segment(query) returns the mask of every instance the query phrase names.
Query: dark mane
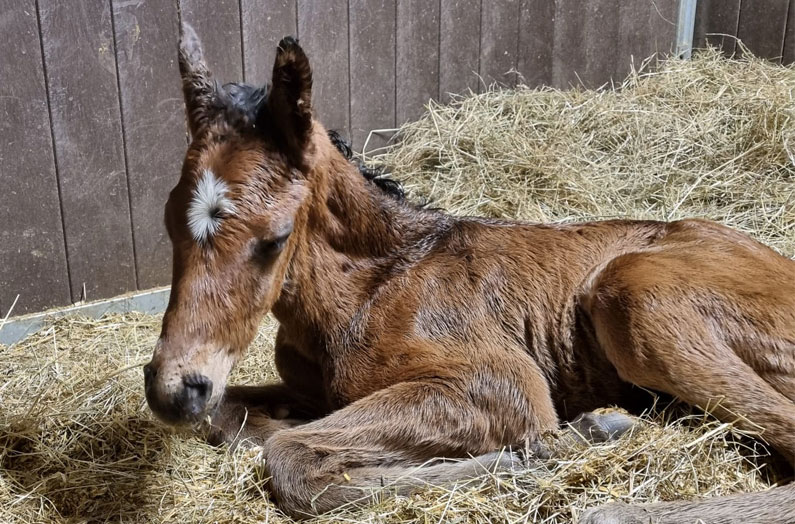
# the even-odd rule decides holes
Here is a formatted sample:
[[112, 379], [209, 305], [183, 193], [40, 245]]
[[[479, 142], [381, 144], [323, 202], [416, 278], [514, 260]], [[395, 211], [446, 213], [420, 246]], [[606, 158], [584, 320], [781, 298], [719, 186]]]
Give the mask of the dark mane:
[[269, 91], [269, 86], [256, 87], [245, 83], [227, 83], [222, 86], [216, 85], [216, 108], [223, 111], [225, 120], [235, 127], [241, 129], [250, 128], [255, 122]]
[[[256, 121], [263, 104], [267, 98], [269, 86], [256, 87], [245, 83], [229, 83], [216, 87], [217, 96], [216, 100], [217, 108], [225, 112], [226, 121], [239, 129], [250, 129]], [[392, 198], [399, 201], [405, 201], [405, 192], [402, 185], [397, 181], [387, 177], [387, 173], [381, 168], [371, 167], [364, 165], [355, 158], [350, 142], [344, 139], [340, 133], [334, 130], [329, 130], [328, 135], [333, 144], [343, 155], [347, 159], [356, 166], [362, 176]]]
[[356, 165], [361, 175], [370, 182], [380, 189], [386, 194], [399, 201], [405, 201], [405, 192], [402, 185], [397, 181], [388, 177], [384, 169], [366, 166], [357, 160], [354, 156], [351, 144], [347, 141], [335, 130], [329, 130], [328, 135], [333, 144], [343, 155], [347, 159]]

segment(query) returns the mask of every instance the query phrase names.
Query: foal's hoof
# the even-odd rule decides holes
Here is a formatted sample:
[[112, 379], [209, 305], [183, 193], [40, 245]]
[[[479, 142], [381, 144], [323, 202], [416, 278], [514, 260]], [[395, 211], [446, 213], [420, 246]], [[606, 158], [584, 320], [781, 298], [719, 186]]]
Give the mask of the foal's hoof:
[[589, 412], [581, 414], [573, 421], [567, 424], [575, 436], [588, 443], [601, 443], [618, 439], [622, 435], [628, 431], [634, 426], [636, 421], [633, 417], [617, 411], [609, 411], [611, 412], [599, 413]]
[[649, 524], [657, 522], [642, 507], [629, 505], [622, 503], [611, 503], [606, 505], [587, 510], [578, 520], [578, 524]]
[[524, 469], [524, 464], [519, 454], [506, 450], [488, 453], [467, 459], [461, 460], [449, 460], [441, 459], [437, 463], [425, 466], [420, 470], [423, 474], [424, 481], [432, 485], [441, 485], [449, 482], [466, 481], [488, 475], [517, 472]]
[[487, 473], [509, 473], [518, 471], [524, 469], [524, 462], [518, 453], [507, 450], [502, 450], [489, 453], [475, 457], [471, 460], [474, 467], [481, 475]]
[[227, 444], [233, 449], [239, 446], [250, 447], [263, 445], [275, 432], [298, 425], [301, 421], [286, 419], [275, 419], [267, 414], [255, 409], [250, 410], [238, 405], [221, 406], [226, 409], [219, 410], [203, 428], [205, 439], [211, 445], [217, 446]]

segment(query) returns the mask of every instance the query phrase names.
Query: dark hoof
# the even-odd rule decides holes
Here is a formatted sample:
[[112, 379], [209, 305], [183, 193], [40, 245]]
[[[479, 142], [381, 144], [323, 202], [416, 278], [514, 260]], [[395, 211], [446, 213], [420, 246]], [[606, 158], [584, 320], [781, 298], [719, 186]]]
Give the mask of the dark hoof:
[[656, 522], [642, 507], [628, 505], [623, 503], [612, 503], [587, 510], [578, 520], [578, 524], [651, 524]]
[[569, 428], [579, 437], [585, 441], [591, 443], [600, 443], [615, 440], [628, 431], [634, 426], [636, 421], [633, 417], [617, 411], [602, 413], [596, 413], [592, 412], [584, 413], [568, 424]]

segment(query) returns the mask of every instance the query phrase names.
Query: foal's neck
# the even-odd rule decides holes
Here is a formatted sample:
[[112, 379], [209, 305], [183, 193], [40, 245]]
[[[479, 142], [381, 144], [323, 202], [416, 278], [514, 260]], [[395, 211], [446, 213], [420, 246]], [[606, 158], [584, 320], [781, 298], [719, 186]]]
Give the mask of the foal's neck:
[[363, 177], [354, 166], [335, 151], [329, 151], [321, 169], [311, 173], [313, 190], [307, 210], [306, 223], [289, 266], [287, 277], [281, 296], [273, 310], [278, 320], [288, 328], [315, 333], [321, 336], [348, 327], [355, 315], [385, 281], [396, 264], [407, 264], [418, 253], [417, 244], [444, 229], [446, 217], [441, 214], [417, 209], [388, 195]]

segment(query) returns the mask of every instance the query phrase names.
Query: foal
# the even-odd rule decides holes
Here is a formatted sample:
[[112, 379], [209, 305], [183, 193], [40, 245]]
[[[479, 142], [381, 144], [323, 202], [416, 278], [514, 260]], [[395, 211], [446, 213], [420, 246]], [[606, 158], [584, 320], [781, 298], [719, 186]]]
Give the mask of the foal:
[[[311, 112], [311, 65], [296, 41], [286, 37], [278, 47], [270, 89], [233, 84], [221, 87], [209, 76], [196, 35], [187, 25], [183, 30], [179, 60], [192, 139], [179, 180], [165, 204], [165, 223], [173, 245], [173, 284], [160, 338], [145, 372], [146, 399], [155, 414], [168, 423], [195, 423], [210, 417], [216, 441], [247, 438], [261, 444], [273, 494], [283, 510], [298, 517], [323, 512], [362, 496], [362, 490], [392, 484], [401, 492], [424, 482], [451, 482], [477, 473], [478, 465], [511, 467], [514, 456], [493, 451], [537, 437], [585, 411], [611, 404], [630, 406], [639, 394], [632, 384], [674, 395], [694, 405], [714, 407], [719, 417], [765, 428], [764, 439], [792, 460], [795, 446], [795, 263], [744, 235], [701, 219], [675, 222], [617, 221], [562, 225], [537, 225], [448, 215], [412, 206], [385, 193], [342, 156]], [[227, 378], [268, 310], [280, 321], [274, 355], [281, 382], [259, 387], [226, 387]], [[683, 521], [704, 514], [728, 522], [762, 518], [765, 508], [744, 499], [712, 500], [708, 515], [698, 505], [631, 508], [647, 516], [674, 514]], [[793, 495], [789, 486], [769, 492], [779, 510], [793, 511]], [[627, 508], [608, 506], [587, 517], [594, 522], [609, 521], [611, 512]], [[482, 457], [453, 463], [433, 460], [440, 458]]]

